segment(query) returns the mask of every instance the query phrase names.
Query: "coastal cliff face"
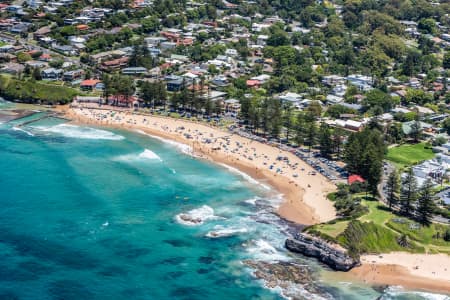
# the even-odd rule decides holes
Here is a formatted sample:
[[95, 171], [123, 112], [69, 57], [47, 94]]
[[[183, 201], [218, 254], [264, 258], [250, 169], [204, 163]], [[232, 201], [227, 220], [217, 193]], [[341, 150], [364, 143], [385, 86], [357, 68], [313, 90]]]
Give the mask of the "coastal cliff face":
[[335, 270], [340, 271], [347, 271], [360, 264], [359, 260], [354, 259], [341, 250], [331, 246], [325, 241], [319, 238], [309, 236], [302, 233], [297, 233], [294, 238], [288, 238], [285, 243], [285, 247], [292, 252], [300, 253], [306, 256], [314, 257], [326, 264]]

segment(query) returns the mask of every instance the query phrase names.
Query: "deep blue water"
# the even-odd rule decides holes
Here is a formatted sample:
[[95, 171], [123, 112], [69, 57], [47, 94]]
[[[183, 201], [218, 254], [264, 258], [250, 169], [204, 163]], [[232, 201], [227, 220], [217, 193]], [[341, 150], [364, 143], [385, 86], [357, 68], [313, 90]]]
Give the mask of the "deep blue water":
[[[0, 125], [0, 299], [263, 299], [281, 299], [278, 291], [264, 288], [263, 283], [255, 279], [241, 260], [295, 259], [307, 264], [315, 271], [323, 267], [305, 258], [292, 258], [283, 248], [285, 226], [270, 211], [279, 199], [264, 187], [222, 167], [192, 157], [183, 153], [187, 149], [172, 143], [166, 143], [135, 133], [62, 124], [59, 120], [47, 119], [21, 127], [17, 125], [36, 116]], [[338, 282], [316, 282], [333, 299], [373, 299], [381, 294], [369, 287], [352, 284], [344, 286]], [[424, 299], [418, 294], [390, 293], [385, 293], [385, 299]], [[179, 218], [182, 213], [201, 220], [202, 224], [188, 224]], [[220, 238], [208, 238], [210, 232], [233, 235]]]

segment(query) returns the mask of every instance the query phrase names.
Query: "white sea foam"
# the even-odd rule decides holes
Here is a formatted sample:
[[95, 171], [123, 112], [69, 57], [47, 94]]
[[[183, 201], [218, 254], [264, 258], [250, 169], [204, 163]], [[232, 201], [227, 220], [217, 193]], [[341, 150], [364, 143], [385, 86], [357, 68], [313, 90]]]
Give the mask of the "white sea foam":
[[113, 160], [125, 162], [133, 162], [145, 160], [148, 161], [162, 161], [162, 160], [157, 154], [152, 151], [148, 149], [145, 149], [144, 151], [138, 154], [136, 153], [129, 154], [117, 156], [118, 157], [113, 158]]
[[252, 242], [250, 246], [247, 248], [247, 252], [249, 252], [253, 257], [253, 258], [257, 260], [272, 261], [286, 260], [287, 258], [286, 256], [281, 253], [273, 246], [267, 241], [262, 239], [258, 239], [258, 240]]
[[252, 205], [256, 205], [257, 201], [261, 199], [260, 197], [253, 197], [255, 198], [248, 199], [244, 201], [246, 203]]
[[277, 293], [285, 299], [291, 300], [294, 299], [298, 299], [319, 300], [323, 300], [334, 299], [331, 295], [327, 297], [323, 297], [319, 295], [311, 293], [302, 286], [303, 285], [291, 283], [287, 283], [283, 282], [283, 287], [277, 286], [273, 288], [270, 287], [266, 284], [264, 284], [264, 287], [268, 289], [272, 290]]
[[19, 127], [13, 127], [11, 128], [15, 131], [18, 131], [23, 132], [30, 136], [34, 136], [34, 134], [30, 132]]
[[255, 197], [243, 201], [246, 203], [250, 205], [259, 206], [263, 206], [277, 210], [281, 204], [284, 200], [283, 195], [281, 194], [277, 194], [270, 197], [266, 198]]
[[193, 150], [191, 146], [181, 143], [168, 139], [163, 138], [158, 136], [149, 134], [141, 130], [135, 130], [140, 134], [145, 135], [158, 140], [166, 144], [172, 145], [173, 146], [182, 152], [186, 154], [191, 155], [193, 154]]
[[245, 228], [232, 228], [234, 227], [227, 228], [219, 225], [214, 227], [214, 230], [208, 232], [205, 236], [211, 238], [216, 238], [227, 237], [237, 235], [239, 234], [248, 232], [249, 231]]
[[445, 295], [424, 292], [412, 291], [408, 291], [404, 290], [401, 286], [389, 286], [384, 292], [384, 294], [381, 299], [386, 300], [387, 300], [401, 296], [413, 295], [417, 297], [421, 297], [418, 299], [435, 300], [450, 300], [450, 297]]
[[153, 160], [154, 159], [162, 161], [161, 160], [161, 159], [157, 154], [152, 151], [148, 149], [145, 149], [145, 150], [137, 156], [140, 158], [149, 159]]
[[60, 124], [53, 126], [49, 127], [39, 126], [34, 127], [34, 128], [44, 132], [48, 132], [57, 134], [65, 137], [72, 138], [88, 139], [107, 140], [123, 140], [124, 138], [123, 136], [115, 134], [109, 131], [87, 127], [83, 127], [74, 125], [66, 124]]
[[210, 220], [221, 219], [221, 217], [214, 215], [214, 209], [209, 206], [205, 205], [201, 206], [201, 207], [191, 210], [186, 213], [181, 213], [175, 216], [176, 221], [181, 224], [185, 225], [192, 226], [202, 225], [205, 221]]

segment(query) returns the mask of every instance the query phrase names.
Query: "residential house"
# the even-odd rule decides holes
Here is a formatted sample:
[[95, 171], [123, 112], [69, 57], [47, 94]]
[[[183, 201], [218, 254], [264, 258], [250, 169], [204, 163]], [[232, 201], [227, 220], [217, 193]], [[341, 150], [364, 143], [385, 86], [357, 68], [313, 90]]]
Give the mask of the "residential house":
[[223, 108], [225, 112], [225, 113], [229, 113], [235, 116], [236, 116], [240, 113], [241, 107], [240, 101], [236, 99], [228, 99], [223, 102]]
[[214, 77], [211, 81], [212, 84], [218, 87], [224, 87], [229, 85], [228, 79], [224, 76], [222, 75], [221, 75]]
[[106, 60], [112, 58], [112, 57], [117, 58], [123, 57], [127, 54], [124, 51], [120, 50], [114, 50], [110, 51], [107, 51], [92, 55], [91, 56], [91, 60], [97, 64], [99, 64], [104, 60]]
[[[404, 134], [408, 135], [412, 133], [413, 131], [413, 124], [417, 122], [415, 121], [408, 121], [410, 122], [406, 122], [402, 123], [402, 130]], [[418, 126], [420, 131], [427, 131], [432, 129], [433, 127], [432, 125], [424, 122], [418, 121]]]
[[100, 68], [104, 70], [117, 70], [121, 68], [126, 67], [128, 64], [129, 58], [127, 57], [121, 57], [123, 58], [119, 58], [107, 61], [102, 62]]
[[50, 54], [46, 53], [42, 53], [39, 57], [38, 60], [42, 61], [47, 62], [51, 61], [52, 58]]
[[29, 61], [25, 62], [25, 65], [29, 65], [27, 66], [34, 68], [38, 68], [43, 69], [41, 68], [46, 68], [48, 67], [48, 63], [46, 62], [34, 60]]
[[9, 31], [13, 34], [24, 34], [28, 33], [28, 30], [31, 24], [29, 23], [19, 23], [12, 26]]
[[327, 104], [331, 105], [340, 104], [344, 101], [344, 99], [343, 97], [330, 94], [329, 93], [326, 97], [326, 100]]
[[358, 74], [353, 74], [348, 76], [347, 75], [346, 79], [348, 82], [355, 86], [361, 91], [369, 91], [374, 88], [372, 86], [373, 80], [373, 78], [369, 76], [366, 76]]
[[444, 177], [450, 165], [444, 161], [435, 159], [425, 161], [418, 165], [412, 167], [412, 170], [416, 179], [418, 186], [421, 186], [427, 179], [431, 179], [435, 184], [440, 183], [442, 178]]
[[43, 79], [52, 80], [57, 80], [61, 78], [63, 73], [63, 70], [54, 68], [49, 68], [41, 71], [41, 75]]
[[269, 40], [269, 36], [265, 35], [259, 35], [257, 36], [257, 40], [256, 44], [259, 46], [265, 46], [267, 43], [268, 38]]
[[51, 30], [49, 26], [45, 26], [40, 28], [33, 33], [33, 38], [36, 40], [38, 40], [47, 36], [51, 33]]
[[83, 80], [80, 84], [80, 89], [87, 91], [92, 91], [100, 88], [101, 81], [100, 80], [92, 79], [86, 79], [88, 80]]
[[174, 79], [167, 82], [167, 90], [173, 92], [180, 91], [183, 87], [185, 83], [185, 79], [181, 78], [176, 78], [178, 79]]
[[63, 54], [68, 56], [72, 55], [76, 55], [77, 54], [77, 50], [72, 46], [68, 45], [63, 45], [55, 44], [56, 43], [52, 44], [52, 47], [55, 51], [63, 53]]
[[81, 79], [84, 74], [84, 70], [80, 69], [76, 69], [78, 70], [74, 70], [68, 71], [63, 73], [63, 80], [66, 81], [73, 81], [79, 79]]
[[279, 96], [278, 98], [284, 103], [290, 103], [294, 105], [294, 106], [298, 106], [303, 97], [300, 95], [296, 93], [290, 92], [286, 92], [286, 93]]
[[10, 62], [3, 65], [3, 66], [0, 70], [1, 73], [4, 73], [16, 75], [24, 72], [25, 66], [21, 64], [17, 63]]
[[130, 68], [126, 68], [122, 69], [122, 74], [127, 75], [134, 75], [145, 74], [147, 73], [147, 69], [143, 67], [128, 67]]

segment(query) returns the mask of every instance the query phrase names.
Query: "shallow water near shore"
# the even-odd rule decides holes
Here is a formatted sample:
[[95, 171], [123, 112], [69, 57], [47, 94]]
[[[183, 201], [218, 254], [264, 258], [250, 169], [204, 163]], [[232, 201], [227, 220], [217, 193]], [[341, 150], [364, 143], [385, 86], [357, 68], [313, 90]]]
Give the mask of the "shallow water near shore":
[[253, 270], [245, 265], [242, 261], [290, 261], [306, 267], [312, 272], [314, 289], [299, 285], [284, 288], [284, 295], [298, 295], [298, 299], [374, 299], [381, 296], [385, 299], [446, 299], [442, 295], [413, 293], [391, 288], [380, 291], [360, 284], [339, 282], [338, 273], [333, 280], [322, 281], [321, 276], [324, 267], [313, 260], [291, 254], [284, 250], [283, 244], [290, 228], [272, 212], [280, 200], [279, 195], [232, 170], [187, 155], [182, 147], [137, 133], [84, 126], [69, 125], [58, 119], [45, 119], [20, 126], [33, 116], [0, 124], [0, 233], [0, 298], [39, 299], [183, 299], [281, 299], [283, 290], [279, 288], [269, 289], [252, 275]]

